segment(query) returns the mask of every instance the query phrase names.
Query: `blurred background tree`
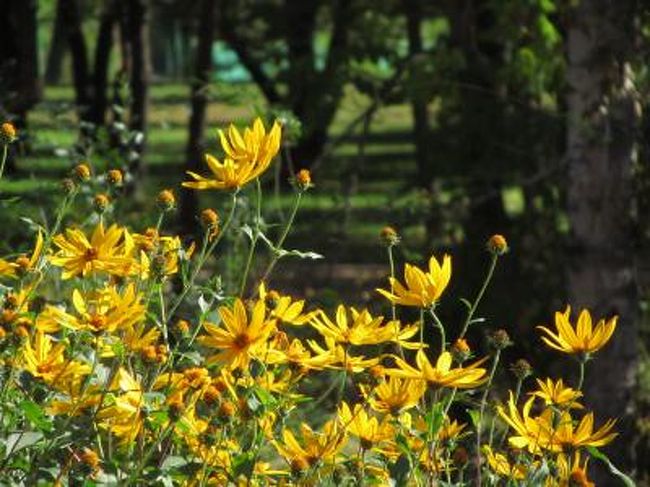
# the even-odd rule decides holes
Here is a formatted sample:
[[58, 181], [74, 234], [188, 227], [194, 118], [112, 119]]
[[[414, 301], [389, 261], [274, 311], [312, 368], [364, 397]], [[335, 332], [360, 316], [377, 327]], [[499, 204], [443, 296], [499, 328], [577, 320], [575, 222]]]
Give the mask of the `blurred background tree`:
[[[503, 322], [485, 324], [509, 328], [518, 346], [508, 351], [508, 360], [535, 353], [534, 325], [551, 322], [553, 312], [569, 302], [593, 308], [598, 315], [620, 314], [620, 329], [614, 342], [593, 364], [589, 401], [606, 414], [621, 415], [622, 446], [610, 451], [623, 468], [645, 476], [643, 460], [650, 454], [650, 378], [647, 353], [648, 246], [650, 229], [644, 217], [650, 207], [648, 88], [649, 9], [644, 2], [522, 0], [385, 0], [199, 0], [94, 0], [7, 1], [0, 19], [0, 106], [3, 116], [19, 123], [23, 156], [1, 189], [32, 215], [56, 197], [56, 179], [81, 158], [89, 158], [98, 169], [117, 166], [127, 170], [134, 221], [139, 220], [159, 187], [178, 185], [183, 169], [201, 170], [203, 152], [214, 146], [214, 127], [247, 120], [258, 113], [283, 119], [288, 142], [273, 179], [274, 201], [270, 221], [291, 205], [282, 184], [295, 169], [310, 167], [318, 189], [310, 199], [293, 244], [328, 256], [307, 275], [300, 264], [284, 264], [279, 283], [327, 305], [341, 295], [357, 296], [360, 304], [380, 305], [376, 297], [362, 292], [384, 282], [386, 263], [375, 236], [386, 223], [397, 227], [403, 237], [398, 260], [419, 260], [433, 251], [454, 253], [454, 294], [473, 296], [488, 262], [479, 250], [491, 233], [505, 233], [514, 251], [498, 271], [483, 311], [486, 316], [498, 316]], [[198, 208], [216, 201], [210, 196], [183, 193], [178, 223], [191, 234]], [[0, 251], [21, 243], [21, 230], [9, 214]], [[461, 303], [446, 303], [441, 312], [452, 327], [463, 311]], [[474, 349], [482, 349], [484, 336], [479, 329], [469, 336]], [[534, 363], [539, 374], [567, 363]]]

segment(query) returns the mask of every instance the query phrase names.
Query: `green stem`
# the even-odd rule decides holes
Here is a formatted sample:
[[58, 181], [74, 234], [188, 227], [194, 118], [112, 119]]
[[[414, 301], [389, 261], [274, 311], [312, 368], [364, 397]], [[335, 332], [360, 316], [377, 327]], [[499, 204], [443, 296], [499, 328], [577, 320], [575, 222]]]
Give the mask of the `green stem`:
[[583, 386], [585, 375], [585, 363], [587, 363], [583, 360], [580, 360], [579, 365], [579, 378], [577, 388], [576, 390], [581, 391]]
[[256, 218], [253, 233], [245, 268], [240, 286], [239, 295], [243, 298], [246, 287], [248, 277], [252, 263], [260, 232], [261, 212], [262, 191], [259, 179], [258, 177], [256, 180], [256, 191], [257, 195], [256, 208]]
[[[393, 284], [395, 276], [395, 269], [393, 253], [392, 248], [393, 250], [393, 245], [388, 245], [387, 250], [388, 250], [388, 254], [390, 270], [390, 278], [391, 276], [390, 285], [391, 294], [394, 294], [394, 286]], [[396, 307], [395, 303], [391, 300], [391, 316], [393, 321], [397, 320], [396, 319]]]
[[275, 251], [272, 259], [262, 276], [261, 282], [266, 282], [267, 280], [281, 256], [280, 252], [292, 226], [301, 202], [303, 191], [298, 191], [296, 199], [292, 211], [282, 234], [275, 245]]
[[446, 335], [445, 331], [444, 326], [435, 312], [433, 307], [429, 309], [434, 321], [436, 327], [439, 331], [441, 339], [441, 355], [445, 351], [446, 345]]
[[0, 179], [1, 181], [4, 172], [5, 164], [7, 159], [8, 153], [8, 145], [4, 144], [3, 149], [2, 160], [0, 164]]
[[238, 192], [234, 192], [233, 195], [231, 208], [225, 222], [218, 235], [215, 237], [213, 242], [208, 247], [207, 242], [207, 232], [202, 251], [200, 255], [196, 266], [190, 277], [190, 279], [179, 296], [170, 308], [167, 314], [169, 318], [173, 317], [175, 312], [182, 303], [192, 287], [200, 271], [207, 260], [225, 234], [231, 223], [236, 209]]
[[482, 473], [481, 468], [481, 454], [480, 452], [482, 427], [483, 417], [488, 396], [490, 389], [500, 358], [501, 350], [496, 350], [496, 352], [487, 383], [481, 401], [477, 426], [476, 442], [477, 468], [477, 481], [476, 485], [481, 486], [481, 477]]
[[476, 298], [469, 311], [464, 324], [459, 338], [464, 338], [465, 335], [471, 323], [474, 314], [492, 278], [496, 265], [498, 258], [498, 254], [493, 254], [492, 258], [488, 272], [480, 290]]

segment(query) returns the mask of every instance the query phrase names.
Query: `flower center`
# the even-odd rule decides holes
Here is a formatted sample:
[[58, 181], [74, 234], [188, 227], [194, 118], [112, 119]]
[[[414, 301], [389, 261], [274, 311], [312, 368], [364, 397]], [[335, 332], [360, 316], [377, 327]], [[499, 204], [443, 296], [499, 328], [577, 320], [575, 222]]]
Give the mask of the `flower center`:
[[87, 248], [84, 254], [84, 258], [87, 262], [91, 261], [96, 260], [98, 256], [98, 252], [97, 251], [94, 247]]
[[252, 341], [247, 333], [243, 333], [239, 335], [233, 340], [233, 345], [234, 343], [235, 347], [239, 349], [243, 349], [247, 347]]
[[92, 314], [89, 320], [89, 324], [94, 330], [98, 330], [103, 329], [106, 324], [106, 317], [102, 315], [96, 314]]

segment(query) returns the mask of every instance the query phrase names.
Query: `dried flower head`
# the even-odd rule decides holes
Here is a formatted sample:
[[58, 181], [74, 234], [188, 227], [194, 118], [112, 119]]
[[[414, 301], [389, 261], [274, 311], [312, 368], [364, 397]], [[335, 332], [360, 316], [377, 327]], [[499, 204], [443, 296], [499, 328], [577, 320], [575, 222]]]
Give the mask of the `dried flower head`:
[[91, 176], [91, 171], [90, 167], [87, 163], [83, 162], [75, 166], [73, 170], [73, 174], [79, 181], [84, 182], [89, 180]]
[[108, 171], [107, 176], [107, 180], [111, 185], [116, 186], [121, 186], [123, 182], [123, 176], [122, 172], [118, 169], [112, 169]]
[[160, 209], [164, 211], [170, 211], [174, 209], [176, 205], [176, 199], [174, 194], [172, 190], [168, 189], [163, 189], [165, 190], [160, 191], [157, 196], [156, 201]]
[[381, 229], [379, 236], [382, 244], [389, 247], [398, 245], [401, 239], [398, 233], [392, 226], [386, 226]]

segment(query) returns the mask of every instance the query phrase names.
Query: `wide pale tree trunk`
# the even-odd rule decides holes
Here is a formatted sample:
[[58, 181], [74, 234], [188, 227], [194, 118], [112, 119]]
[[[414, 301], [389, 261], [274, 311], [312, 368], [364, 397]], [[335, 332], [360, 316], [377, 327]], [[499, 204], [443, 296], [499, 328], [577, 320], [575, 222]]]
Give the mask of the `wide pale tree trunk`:
[[618, 466], [630, 471], [633, 458], [631, 447], [634, 433], [633, 397], [637, 367], [638, 334], [637, 330], [638, 304], [634, 267], [634, 214], [633, 171], [636, 155], [635, 131], [639, 115], [631, 78], [630, 60], [634, 42], [633, 2], [613, 2], [609, 0], [580, 0], [573, 13], [568, 31], [567, 72], [568, 89], [567, 104], [569, 118], [567, 133], [569, 172], [567, 199], [571, 231], [572, 264], [568, 272], [569, 297], [575, 312], [586, 306], [598, 317], [619, 316], [618, 327], [611, 342], [587, 365], [586, 404], [596, 411], [596, 427], [607, 417], [618, 417], [617, 430], [622, 434], [606, 452]]

